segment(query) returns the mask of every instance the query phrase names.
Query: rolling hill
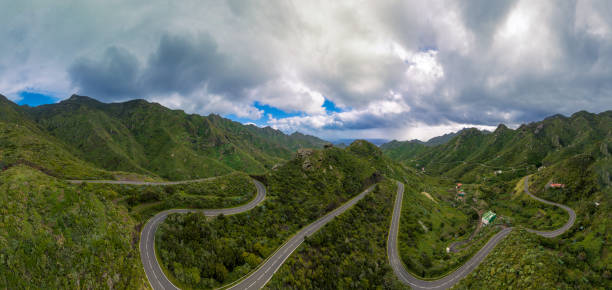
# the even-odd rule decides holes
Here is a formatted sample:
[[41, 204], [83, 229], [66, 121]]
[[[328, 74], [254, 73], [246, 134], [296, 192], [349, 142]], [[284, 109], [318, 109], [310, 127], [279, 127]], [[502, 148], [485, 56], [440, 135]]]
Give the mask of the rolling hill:
[[559, 115], [552, 116], [542, 121], [525, 124], [514, 130], [509, 128], [502, 124], [492, 133], [483, 132], [474, 128], [463, 130], [456, 136], [444, 144], [430, 147], [408, 142], [392, 142], [381, 146], [386, 155], [395, 160], [414, 167], [425, 167], [426, 171], [436, 174], [444, 174], [445, 176], [472, 181], [479, 176], [501, 170], [501, 173], [514, 172], [517, 177], [525, 172], [543, 166], [548, 166], [578, 154], [590, 154], [597, 156], [609, 154], [609, 145], [612, 141], [612, 110], [596, 114], [581, 111], [574, 114], [570, 117]]
[[[59, 103], [34, 107], [18, 106], [1, 96], [3, 114], [1, 120], [7, 124], [18, 124], [23, 127], [17, 135], [31, 137], [41, 142], [61, 149], [48, 150], [53, 154], [63, 154], [66, 160], [71, 159], [85, 167], [97, 168], [101, 170], [131, 172], [156, 178], [175, 179], [186, 179], [222, 175], [236, 170], [251, 173], [260, 173], [291, 158], [292, 154], [299, 148], [319, 148], [328, 142], [315, 137], [297, 133], [287, 135], [271, 128], [261, 128], [251, 125], [243, 125], [213, 114], [206, 116], [185, 113], [179, 110], [171, 110], [158, 104], [140, 100], [107, 104], [88, 97], [75, 95]], [[31, 161], [46, 169], [50, 164], [34, 157]], [[3, 163], [14, 163], [17, 157]], [[105, 177], [114, 176], [106, 172]], [[96, 177], [89, 173], [86, 177]]]

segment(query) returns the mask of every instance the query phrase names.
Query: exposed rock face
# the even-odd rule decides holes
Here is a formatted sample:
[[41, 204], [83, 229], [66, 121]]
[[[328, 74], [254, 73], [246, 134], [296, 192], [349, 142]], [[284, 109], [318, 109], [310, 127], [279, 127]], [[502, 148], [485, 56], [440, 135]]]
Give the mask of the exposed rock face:
[[312, 155], [314, 151], [312, 150], [314, 149], [298, 149], [297, 153], [297, 157], [300, 158], [305, 158]]
[[302, 167], [305, 170], [311, 169], [313, 165], [309, 157], [313, 155], [314, 151], [311, 149], [298, 149], [297, 154], [297, 158], [303, 160]]
[[557, 147], [561, 147], [560, 140], [559, 142], [559, 137], [560, 136], [556, 135], [552, 137], [552, 141], [553, 145]]
[[540, 124], [536, 127], [536, 128], [534, 132], [534, 134], [538, 134], [539, 133], [542, 128], [543, 130], [544, 124], [542, 123]]

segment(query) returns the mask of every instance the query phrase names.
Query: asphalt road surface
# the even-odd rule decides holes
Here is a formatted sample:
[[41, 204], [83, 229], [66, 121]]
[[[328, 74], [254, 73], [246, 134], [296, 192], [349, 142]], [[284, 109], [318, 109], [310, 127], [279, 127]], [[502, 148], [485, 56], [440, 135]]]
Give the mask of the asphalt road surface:
[[348, 201], [341, 206], [310, 224], [303, 228], [296, 234], [286, 242], [273, 254], [254, 272], [245, 279], [229, 288], [230, 289], [258, 289], [263, 288], [285, 261], [299, 246], [303, 242], [305, 237], [309, 236], [315, 233], [335, 217], [343, 213], [358, 202], [360, 200], [374, 188], [372, 185], [371, 187]]
[[[389, 261], [396, 275], [400, 281], [415, 289], [445, 289], [449, 288], [472, 272], [486, 257], [494, 248], [497, 244], [501, 241], [512, 231], [511, 227], [505, 228], [494, 236], [469, 260], [458, 269], [444, 277], [440, 279], [428, 281], [419, 279], [410, 274], [405, 268], [399, 256], [398, 246], [397, 241], [401, 211], [404, 188], [404, 184], [397, 182], [398, 187], [388, 239], [387, 246], [387, 253]], [[576, 216], [574, 211], [567, 206], [544, 200], [531, 194], [528, 189], [528, 176], [525, 180], [525, 192], [531, 197], [544, 203], [554, 205], [560, 207], [568, 212], [570, 217], [567, 223], [558, 230], [548, 232], [526, 229], [529, 231], [545, 237], [555, 237], [565, 232], [572, 226], [575, 221]]]
[[241, 213], [252, 209], [264, 200], [266, 193], [266, 189], [260, 182], [253, 180], [257, 190], [257, 195], [252, 201], [242, 206], [232, 208], [220, 209], [197, 210], [191, 209], [173, 209], [160, 212], [146, 222], [142, 230], [139, 247], [140, 247], [141, 259], [147, 277], [153, 289], [178, 289], [164, 274], [156, 258], [155, 247], [155, 233], [159, 226], [169, 214], [178, 213], [200, 212], [208, 216], [216, 216], [221, 214], [230, 215]]
[[[416, 278], [407, 271], [399, 256], [397, 240], [402, 206], [404, 187], [403, 183], [397, 182], [398, 188], [387, 243], [387, 253], [390, 264], [399, 280], [415, 289], [445, 289], [449, 288], [472, 272], [486, 257], [494, 248], [500, 242], [512, 231], [511, 227], [505, 228], [495, 235], [468, 261], [455, 271], [440, 279], [427, 281]], [[175, 209], [163, 211], [148, 220], [141, 232], [140, 246], [141, 258], [147, 277], [153, 289], [179, 289], [166, 277], [156, 259], [155, 246], [155, 233], [159, 226], [169, 214], [178, 213], [201, 212], [208, 216], [216, 216], [220, 214], [229, 215], [241, 213], [252, 209], [264, 200], [266, 192], [265, 187], [260, 182], [253, 180], [257, 188], [257, 195], [253, 200], [242, 206], [233, 208], [201, 210], [187, 209]], [[285, 243], [274, 253], [255, 271], [246, 278], [232, 285], [229, 289], [258, 289], [263, 288], [285, 261], [299, 246], [306, 237], [315, 233], [335, 217], [343, 213], [354, 205], [374, 188], [372, 186], [336, 209], [303, 228]], [[525, 177], [524, 191], [531, 197], [541, 202], [559, 207], [568, 212], [570, 218], [565, 225], [555, 231], [539, 231], [527, 229], [527, 231], [549, 238], [559, 236], [573, 226], [576, 218], [575, 212], [567, 206], [542, 199], [530, 194], [528, 187], [528, 177]], [[170, 185], [211, 180], [215, 178], [170, 182], [153, 182], [94, 180], [68, 180], [72, 183], [99, 183], [145, 185]]]
[[526, 230], [544, 237], [551, 238], [556, 237], [562, 234], [572, 227], [576, 219], [576, 215], [574, 211], [570, 208], [564, 205], [545, 200], [531, 194], [528, 187], [528, 177], [526, 177], [524, 183], [524, 189], [525, 193], [529, 195], [530, 197], [539, 201], [543, 203], [556, 206], [561, 208], [568, 212], [569, 218], [567, 222], [560, 228], [556, 230], [552, 231], [540, 231], [529, 229]]
[[161, 185], [159, 186], [168, 185], [174, 185], [191, 183], [207, 181], [212, 180], [219, 177], [210, 177], [206, 178], [191, 180], [177, 181], [155, 182], [133, 181], [127, 181], [105, 180], [67, 180], [67, 182], [77, 184], [86, 183], [107, 184], [114, 184], [137, 185]]

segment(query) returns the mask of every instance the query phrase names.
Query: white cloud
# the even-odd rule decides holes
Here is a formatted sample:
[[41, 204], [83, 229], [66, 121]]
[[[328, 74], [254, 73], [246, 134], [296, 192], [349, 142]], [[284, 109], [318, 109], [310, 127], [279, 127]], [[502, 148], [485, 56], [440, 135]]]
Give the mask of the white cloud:
[[241, 118], [245, 118], [253, 120], [257, 120], [261, 118], [264, 112], [248, 104], [233, 102], [219, 95], [209, 94], [205, 92], [197, 92], [197, 93], [187, 96], [176, 94], [152, 97], [151, 100], [173, 109], [181, 109], [189, 113], [207, 114], [212, 113], [227, 115], [231, 114]]
[[324, 113], [325, 110], [322, 106], [325, 100], [323, 96], [320, 92], [313, 90], [301, 83], [297, 81], [285, 79], [274, 80], [254, 89], [249, 93], [251, 98], [265, 104], [278, 108], [287, 112], [304, 112], [308, 114], [317, 114]]
[[[52, 3], [32, 1], [0, 1], [0, 11], [6, 11], [0, 36], [0, 92], [16, 100], [20, 90], [49, 91], [66, 96], [76, 92], [107, 100], [144, 98], [193, 113], [216, 113], [256, 119], [264, 114], [252, 105], [257, 102], [301, 115], [284, 119], [271, 119], [270, 124], [288, 130], [299, 130], [319, 134], [389, 136], [408, 138], [470, 125], [493, 126], [500, 122], [515, 123], [537, 120], [555, 113], [567, 114], [584, 109], [596, 112], [612, 108], [612, 53], [611, 14], [608, 1], [557, 2], [553, 1], [402, 1], [384, 0], [367, 2], [343, 1], [212, 1], [190, 0], [170, 3], [164, 0], [151, 0], [146, 4], [114, 0], [78, 2], [59, 0]], [[344, 110], [338, 113], [327, 113], [322, 106], [326, 98]]]

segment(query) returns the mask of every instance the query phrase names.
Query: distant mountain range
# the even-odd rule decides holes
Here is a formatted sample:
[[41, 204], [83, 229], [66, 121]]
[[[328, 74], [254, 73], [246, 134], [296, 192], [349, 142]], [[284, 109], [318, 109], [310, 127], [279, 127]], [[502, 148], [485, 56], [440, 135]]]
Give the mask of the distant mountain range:
[[17, 106], [0, 94], [0, 126], [13, 134], [2, 134], [2, 147], [14, 148], [22, 150], [5, 150], [0, 153], [0, 159], [4, 164], [27, 161], [58, 175], [77, 177], [111, 176], [113, 171], [123, 171], [171, 179], [185, 179], [220, 175], [236, 170], [252, 173], [261, 173], [278, 163], [289, 159], [298, 148], [322, 148], [327, 142], [316, 137], [297, 133], [287, 135], [270, 127], [262, 128], [252, 125], [244, 125], [216, 115], [202, 116], [169, 109], [158, 104], [140, 100], [107, 104], [88, 97], [75, 95], [59, 103], [35, 107]]
[[338, 139], [331, 141], [335, 146], [342, 148], [347, 147], [349, 143], [350, 144], [354, 142], [356, 140], [365, 140], [377, 146], [379, 146], [386, 143], [390, 141], [389, 139], [372, 138], [356, 139], [351, 139], [345, 138], [347, 139]]
[[535, 167], [546, 166], [577, 154], [587, 154], [608, 156], [610, 152], [610, 145], [612, 141], [612, 111], [608, 111], [597, 114], [582, 111], [574, 114], [570, 117], [559, 115], [552, 116], [540, 121], [522, 125], [515, 130], [510, 129], [504, 125], [499, 125], [494, 132], [484, 132], [474, 128], [462, 130], [454, 135], [450, 134], [429, 140], [440, 143], [436, 145], [410, 141], [401, 142], [395, 141], [381, 145], [381, 149], [391, 158], [413, 167], [424, 168], [429, 171], [458, 178], [473, 178], [484, 170], [525, 168], [529, 166]]

